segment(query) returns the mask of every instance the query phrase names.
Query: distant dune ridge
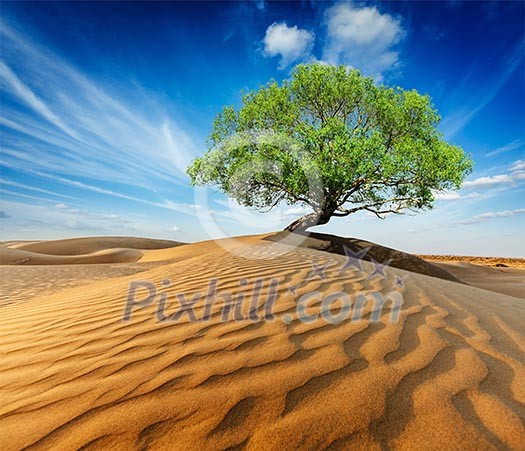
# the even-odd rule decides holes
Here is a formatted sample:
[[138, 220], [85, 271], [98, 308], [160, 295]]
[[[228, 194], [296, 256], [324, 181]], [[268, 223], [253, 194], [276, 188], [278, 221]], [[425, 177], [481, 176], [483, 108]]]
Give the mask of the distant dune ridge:
[[52, 265], [75, 264], [115, 263], [136, 262], [143, 256], [142, 250], [169, 248], [183, 244], [175, 241], [128, 237], [88, 237], [82, 238], [29, 242], [8, 242], [0, 246], [0, 265], [10, 265], [14, 264], [21, 265]]
[[22, 242], [8, 246], [10, 247], [32, 252], [55, 255], [78, 255], [91, 253], [109, 249], [120, 248], [140, 249], [147, 250], [168, 248], [183, 244], [179, 242], [167, 240], [131, 237], [85, 237], [81, 238], [77, 238], [31, 242], [26, 243]]
[[[141, 255], [127, 263], [78, 265], [80, 287], [65, 288], [50, 294], [27, 291], [27, 300], [0, 307], [0, 449], [75, 449], [369, 449], [525, 449], [525, 309], [524, 290], [516, 279], [513, 297], [473, 286], [484, 267], [436, 266], [394, 250], [366, 242], [315, 234], [296, 248], [279, 235], [269, 234], [229, 240], [230, 253], [221, 242], [210, 241], [180, 246], [149, 243], [82, 241], [71, 246], [71, 240], [3, 245], [2, 258], [10, 262], [27, 252], [34, 259], [49, 259], [42, 266], [2, 267], [10, 272], [11, 287], [29, 285], [33, 279], [72, 268], [52, 258], [92, 258], [134, 250]], [[296, 311], [298, 297], [316, 291], [320, 295], [309, 303], [309, 313], [320, 314], [321, 299], [340, 291], [348, 294], [398, 291], [404, 297], [398, 322], [390, 322], [393, 304], [385, 304], [377, 322], [372, 322], [377, 307], [367, 302], [359, 321], [346, 320], [334, 325], [320, 317], [309, 323], [298, 321]], [[211, 279], [218, 279], [218, 292], [209, 321], [191, 322], [186, 314], [178, 322], [157, 322], [158, 302], [134, 309], [130, 322], [120, 321], [130, 281], [149, 280], [167, 297], [166, 312], [177, 312], [176, 293], [189, 298], [206, 291]], [[262, 314], [264, 300], [271, 295], [270, 280], [278, 279], [273, 321], [222, 321], [225, 293], [249, 298], [258, 277], [263, 279], [255, 312]], [[373, 276], [374, 262], [362, 261], [363, 270], [345, 266], [344, 243], [355, 251], [371, 245], [369, 258], [393, 261], [384, 269], [385, 277]], [[134, 268], [141, 273], [103, 277], [105, 268]], [[197, 316], [205, 311], [204, 297], [194, 299]], [[59, 286], [66, 279], [54, 274]], [[323, 276], [312, 276], [322, 266]]]

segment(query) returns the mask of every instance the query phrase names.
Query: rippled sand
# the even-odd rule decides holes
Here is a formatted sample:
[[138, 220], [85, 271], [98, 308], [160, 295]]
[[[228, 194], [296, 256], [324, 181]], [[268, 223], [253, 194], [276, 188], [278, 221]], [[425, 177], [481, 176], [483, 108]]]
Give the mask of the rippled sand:
[[[346, 257], [312, 249], [291, 247], [250, 237], [237, 241], [234, 254], [211, 242], [145, 252], [144, 260], [165, 262], [140, 273], [101, 280], [76, 288], [69, 288], [0, 308], [0, 449], [7, 450], [31, 446], [41, 449], [276, 449], [523, 449], [525, 406], [525, 300], [463, 284], [389, 267], [385, 269], [386, 278], [370, 277], [375, 266], [363, 261], [363, 270], [345, 266]], [[218, 296], [207, 321], [191, 322], [186, 314], [177, 322], [157, 322], [157, 303], [134, 309], [130, 322], [121, 322], [129, 282], [138, 278], [150, 280], [167, 296], [165, 314], [174, 314], [179, 306], [175, 294], [184, 294], [187, 301], [196, 293], [205, 293], [211, 279], [217, 278], [219, 292], [249, 298], [257, 278], [263, 278], [259, 299], [251, 311], [263, 316], [263, 302], [271, 293], [271, 279], [278, 279], [273, 321], [223, 320], [225, 296]], [[308, 314], [319, 314], [321, 301], [332, 293], [401, 293], [403, 301], [398, 322], [391, 322], [391, 302], [378, 312], [374, 302], [366, 302], [360, 320], [332, 324], [319, 317], [309, 324], [297, 320], [297, 301], [302, 295], [316, 291], [320, 294], [309, 303]], [[204, 316], [204, 297], [196, 301], [196, 316]], [[326, 265], [323, 277], [312, 276], [313, 268]]]

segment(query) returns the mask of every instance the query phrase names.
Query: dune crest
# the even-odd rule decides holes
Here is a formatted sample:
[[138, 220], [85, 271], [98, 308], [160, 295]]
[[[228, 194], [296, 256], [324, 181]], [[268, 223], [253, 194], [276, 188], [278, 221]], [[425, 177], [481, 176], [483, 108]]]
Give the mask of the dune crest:
[[414, 255], [364, 240], [356, 238], [347, 238], [321, 233], [305, 233], [306, 237], [297, 233], [282, 232], [268, 235], [265, 239], [272, 241], [278, 241], [284, 244], [288, 242], [296, 244], [303, 247], [324, 251], [341, 255], [345, 255], [345, 249], [355, 253], [359, 253], [364, 251], [363, 259], [367, 261], [377, 261], [399, 269], [440, 278], [445, 280], [449, 280], [459, 282], [460, 280], [445, 270]]
[[[57, 293], [0, 309], [0, 399], [0, 448], [7, 450], [31, 446], [36, 449], [254, 449], [448, 449], [453, 442], [456, 449], [523, 449], [525, 402], [524, 334], [525, 306], [520, 299], [453, 282], [389, 267], [385, 269], [385, 278], [371, 277], [373, 263], [363, 262], [363, 269], [345, 268], [346, 257], [303, 247], [295, 248], [250, 237], [239, 243], [240, 253], [230, 254], [212, 241], [169, 250], [172, 260], [142, 273], [138, 278], [151, 281], [167, 298], [165, 313], [172, 315], [180, 308], [175, 294], [184, 294], [187, 300], [204, 291], [212, 279], [217, 279], [219, 292], [248, 296], [259, 277], [263, 280], [255, 312], [262, 315], [263, 301], [271, 295], [270, 280], [278, 279], [274, 309], [275, 321], [223, 320], [226, 296], [216, 298], [208, 321], [190, 321], [187, 314], [175, 321], [157, 322], [158, 302], [135, 309], [129, 322], [121, 322], [128, 286], [138, 276], [127, 276]], [[331, 324], [320, 317], [322, 298], [339, 291], [349, 293], [400, 292], [398, 280], [403, 280], [403, 301], [397, 322], [390, 322], [393, 305], [388, 303], [378, 312], [373, 302], [366, 302], [360, 320]], [[309, 313], [318, 317], [308, 324], [297, 319], [298, 297], [314, 291], [320, 295], [309, 304]], [[200, 319], [206, 308], [203, 298], [195, 300], [195, 313]], [[312, 277], [313, 269], [324, 267], [324, 277]]]

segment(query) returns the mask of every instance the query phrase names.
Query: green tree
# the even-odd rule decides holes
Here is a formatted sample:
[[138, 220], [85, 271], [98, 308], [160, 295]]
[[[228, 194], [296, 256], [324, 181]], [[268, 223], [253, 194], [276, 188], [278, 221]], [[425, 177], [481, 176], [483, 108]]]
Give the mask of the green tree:
[[432, 208], [435, 192], [460, 188], [464, 178], [472, 169], [472, 161], [461, 148], [447, 143], [437, 127], [441, 119], [427, 95], [398, 87], [376, 86], [371, 78], [363, 77], [359, 71], [340, 66], [309, 64], [296, 66], [290, 79], [279, 84], [273, 81], [255, 91], [244, 93], [241, 108], [226, 107], [216, 117], [209, 140], [209, 150], [201, 157], [194, 160], [187, 170], [193, 184], [218, 186], [222, 191], [243, 205], [258, 208], [271, 208], [283, 202], [290, 204], [299, 203], [311, 207], [312, 211], [289, 225], [286, 229], [300, 231], [312, 226], [326, 223], [333, 217], [345, 216], [363, 210], [371, 212], [381, 218], [386, 214]]

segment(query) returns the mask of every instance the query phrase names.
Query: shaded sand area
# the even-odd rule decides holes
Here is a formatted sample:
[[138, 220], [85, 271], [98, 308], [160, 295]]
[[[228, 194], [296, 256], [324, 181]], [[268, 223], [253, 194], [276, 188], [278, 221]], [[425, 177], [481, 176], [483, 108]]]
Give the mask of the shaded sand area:
[[[77, 288], [71, 288], [0, 308], [0, 450], [10, 450], [31, 446], [36, 449], [276, 449], [523, 449], [525, 434], [525, 301], [451, 280], [403, 270], [400, 253], [397, 267], [384, 267], [384, 279], [373, 261], [350, 267], [345, 256], [317, 249], [309, 243], [298, 247], [257, 237], [245, 237], [220, 243], [205, 242], [166, 249], [142, 251], [141, 262], [158, 262], [139, 276], [152, 282], [162, 295], [149, 305], [135, 307], [128, 322], [121, 321], [129, 285], [137, 274], [102, 280]], [[366, 300], [358, 319], [332, 323], [319, 316], [323, 300], [337, 292], [353, 296], [360, 291]], [[395, 303], [376, 304], [373, 293], [398, 294], [402, 300], [398, 321], [391, 321]], [[208, 315], [208, 320], [190, 321], [188, 314], [178, 315], [180, 295], [187, 302], [193, 299], [196, 318]], [[229, 294], [232, 299], [248, 299], [241, 314], [247, 318], [233, 321], [235, 311], [224, 309]], [[298, 321], [298, 299], [315, 292], [308, 303], [309, 322]], [[212, 279], [217, 279], [218, 292], [208, 312], [205, 294]], [[262, 318], [272, 297], [274, 321], [254, 320], [254, 315]], [[432, 267], [410, 259], [408, 267], [431, 271]], [[158, 322], [158, 313], [178, 320]], [[259, 296], [250, 295], [260, 279]], [[158, 308], [160, 298], [166, 301], [164, 310]]]

